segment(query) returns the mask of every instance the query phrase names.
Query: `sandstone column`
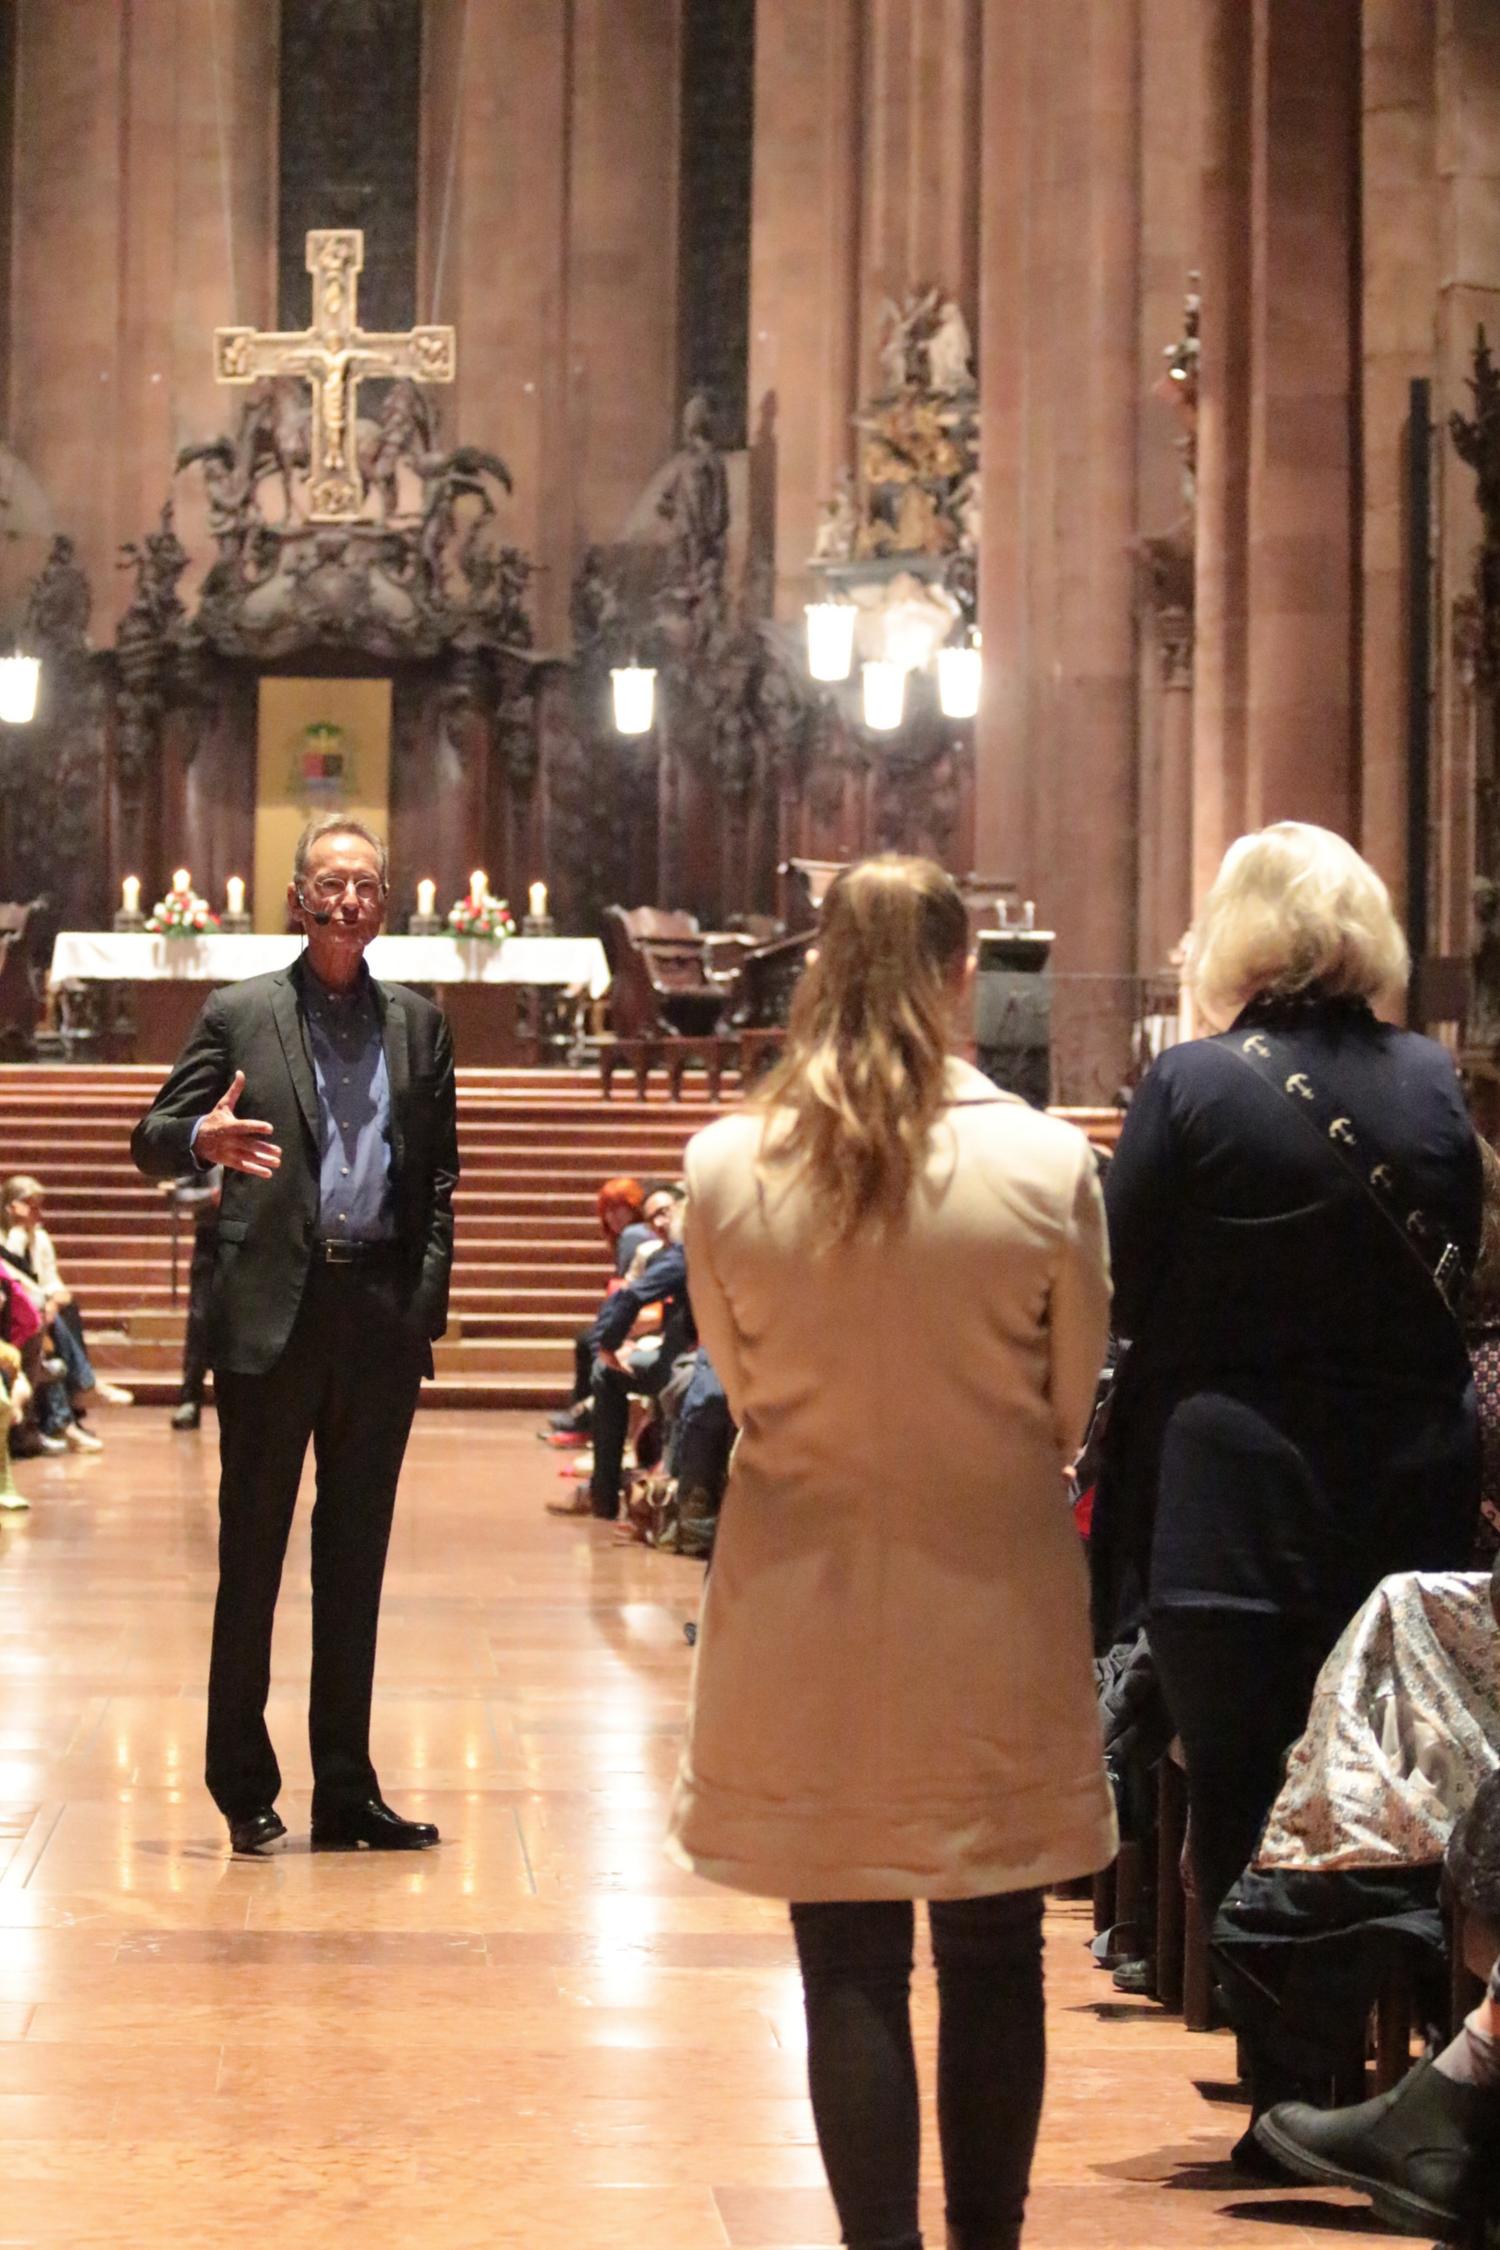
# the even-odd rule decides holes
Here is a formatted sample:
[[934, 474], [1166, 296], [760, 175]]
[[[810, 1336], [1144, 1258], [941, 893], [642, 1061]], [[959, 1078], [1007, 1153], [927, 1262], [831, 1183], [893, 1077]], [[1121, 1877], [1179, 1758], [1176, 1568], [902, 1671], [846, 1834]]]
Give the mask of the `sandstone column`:
[[1251, 221], [1253, 378], [1251, 399], [1248, 540], [1250, 635], [1247, 686], [1246, 819], [1252, 827], [1290, 816], [1355, 834], [1357, 818], [1355, 661], [1354, 419], [1356, 408], [1354, 265], [1358, 224], [1359, 0], [1326, 0], [1314, 9], [1297, 0], [1256, 0]]
[[1459, 460], [1445, 432], [1449, 410], [1473, 411], [1468, 387], [1477, 327], [1483, 323], [1493, 347], [1500, 351], [1500, 16], [1480, 0], [1440, 0], [1436, 8], [1437, 160], [1439, 179], [1439, 275], [1435, 419], [1442, 434], [1438, 451], [1441, 539], [1439, 562], [1438, 655], [1442, 748], [1435, 769], [1435, 824], [1441, 843], [1434, 899], [1433, 949], [1451, 955], [1469, 952], [1473, 939], [1470, 888], [1475, 873], [1500, 874], [1500, 869], [1476, 867], [1475, 751], [1481, 736], [1453, 643], [1456, 605], [1472, 592], [1475, 550], [1481, 533], [1473, 473]]
[[567, 440], [566, 235], [570, 12], [542, 0], [441, 0], [429, 12], [424, 58], [423, 181], [418, 307], [421, 318], [451, 321], [458, 329], [458, 380], [443, 406], [444, 423], [464, 441], [502, 454], [516, 479], [506, 527], [514, 542], [542, 567], [532, 603], [543, 642], [559, 638], [566, 615], [573, 514]]
[[1054, 459], [1051, 438], [1054, 392], [1046, 357], [1053, 313], [1049, 179], [1052, 156], [1052, 55], [1042, 0], [988, 0], [984, 24], [980, 280], [981, 462], [987, 497], [978, 584], [985, 651], [984, 697], [976, 730], [976, 866], [980, 873], [1012, 877], [1028, 897], [1042, 893], [1039, 785], [1052, 752], [1050, 647], [1054, 623], [1050, 528]]
[[269, 317], [274, 97], [274, 21], [258, 0], [219, 0], [210, 18], [191, 0], [140, 0], [128, 11], [99, 0], [61, 11], [40, 0], [22, 0], [17, 23], [17, 140], [12, 378], [8, 425], [14, 446], [48, 491], [59, 527], [74, 534], [95, 592], [95, 639], [106, 640], [130, 589], [115, 567], [117, 545], [150, 527], [167, 492], [177, 445], [226, 426], [233, 402], [212, 380], [212, 329], [232, 319], [260, 323]]
[[1140, 890], [1139, 965], [1146, 973], [1165, 967], [1191, 916], [1193, 525], [1188, 482], [1189, 434], [1178, 389], [1167, 381], [1166, 352], [1183, 334], [1187, 290], [1200, 253], [1202, 146], [1202, 39], [1198, 0], [1143, 0], [1141, 38], [1141, 174], [1137, 440], [1140, 531], [1145, 535], [1153, 630], [1141, 635], [1138, 681], [1141, 740], [1138, 864]]
[[1050, 374], [1056, 388], [1055, 594], [1057, 622], [1052, 720], [1039, 779], [1045, 854], [1039, 881], [1045, 916], [1058, 930], [1057, 1043], [1066, 1097], [1112, 1098], [1124, 1066], [1134, 1005], [1137, 785], [1136, 539], [1139, 527], [1136, 462], [1139, 121], [1139, 8], [1136, 0], [1066, 0], [1047, 9], [1047, 36], [1053, 42], [1056, 134], [1047, 218], [1053, 275]]
[[1250, 320], [1249, 245], [1251, 11], [1245, 0], [1209, 0], [1204, 15], [1204, 122], [1200, 266], [1202, 303], [1198, 427], [1198, 492], [1195, 547], [1195, 664], [1193, 730], [1192, 869], [1194, 903], [1201, 901], [1226, 845], [1244, 824], [1247, 634], [1247, 553]]
[[677, 212], [680, 0], [575, 0], [568, 238], [568, 423], [576, 520], [575, 547], [618, 539], [634, 504], [676, 443]]
[[750, 424], [770, 454], [764, 468], [775, 493], [776, 614], [795, 618], [810, 590], [805, 565], [814, 543], [820, 502], [832, 493], [839, 471], [853, 460], [860, 351], [858, 284], [861, 45], [859, 0], [759, 0], [756, 25], [755, 140], [751, 261]]
[[1410, 381], [1432, 373], [1438, 274], [1439, 193], [1436, 166], [1434, 12], [1427, 0], [1365, 0], [1363, 23], [1362, 125], [1361, 484], [1362, 488], [1360, 758], [1361, 846], [1404, 902], [1406, 868], [1407, 581], [1406, 430]]

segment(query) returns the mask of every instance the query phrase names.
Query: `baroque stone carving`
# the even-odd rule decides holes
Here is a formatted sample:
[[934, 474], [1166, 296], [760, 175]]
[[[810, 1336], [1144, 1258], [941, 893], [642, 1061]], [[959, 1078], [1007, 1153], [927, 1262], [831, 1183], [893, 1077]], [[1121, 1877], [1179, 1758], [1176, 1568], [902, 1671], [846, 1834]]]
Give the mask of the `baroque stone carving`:
[[139, 542], [127, 542], [121, 549], [121, 567], [135, 571], [136, 590], [117, 631], [115, 649], [119, 684], [117, 764], [122, 800], [130, 811], [138, 808], [162, 710], [164, 674], [185, 610], [176, 588], [191, 560], [176, 531], [174, 503], [170, 498], [163, 505], [158, 528]]
[[1195, 566], [1189, 528], [1179, 527], [1170, 533], [1148, 536], [1139, 542], [1143, 589], [1153, 615], [1163, 688], [1171, 691], [1191, 688], [1193, 671]]
[[1469, 997], [1464, 1026], [1464, 1046], [1466, 1053], [1481, 1054], [1491, 1058], [1500, 1053], [1500, 883], [1482, 874], [1473, 884], [1473, 901], [1475, 922]]
[[974, 389], [972, 345], [967, 321], [956, 301], [934, 286], [910, 291], [903, 300], [885, 299], [879, 314], [881, 329], [878, 354], [885, 390], [893, 396], [912, 389], [953, 395]]
[[1461, 459], [1474, 471], [1482, 531], [1475, 566], [1474, 595], [1477, 610], [1474, 667], [1476, 679], [1489, 686], [1500, 680], [1500, 376], [1484, 326], [1478, 327], [1469, 386], [1473, 403], [1472, 415], [1450, 414], [1449, 427], [1452, 441]]
[[26, 598], [22, 643], [43, 658], [41, 698], [34, 725], [15, 732], [0, 763], [0, 831], [12, 897], [40, 896], [47, 902], [44, 929], [94, 921], [103, 913], [103, 660], [93, 656], [87, 644], [92, 592], [70, 537], [58, 535]]
[[1201, 302], [1198, 273], [1190, 273], [1184, 301], [1183, 327], [1179, 337], [1163, 349], [1164, 370], [1152, 393], [1170, 405], [1179, 421], [1180, 432], [1177, 443], [1182, 466], [1182, 495], [1185, 510], [1191, 515], [1196, 503], [1198, 397], [1199, 393]]
[[438, 451], [430, 406], [413, 381], [397, 381], [385, 396], [377, 422], [359, 424], [355, 444], [368, 511], [355, 521], [329, 522], [312, 507], [307, 419], [289, 383], [277, 376], [251, 388], [234, 433], [181, 449], [177, 473], [198, 472], [215, 551], [188, 634], [221, 654], [276, 659], [313, 646], [352, 647], [384, 660], [434, 655], [449, 647], [497, 654], [531, 648], [528, 600], [532, 564], [503, 538], [497, 495], [512, 491], [511, 473], [499, 455], [467, 444]]
[[977, 609], [977, 561], [982, 529], [978, 402], [968, 324], [957, 302], [933, 286], [884, 303], [878, 352], [883, 388], [854, 418], [860, 441], [858, 473], [842, 471], [834, 497], [824, 505], [811, 561], [836, 592], [875, 612], [907, 598], [906, 588], [913, 576], [927, 583], [928, 599], [945, 607], [948, 621], [936, 621], [940, 640], [954, 625], [973, 625]]
[[723, 607], [729, 522], [728, 480], [723, 456], [712, 436], [710, 403], [701, 392], [690, 399], [684, 411], [681, 446], [667, 466], [660, 483], [656, 512], [671, 531], [662, 600], [683, 620], [694, 643], [705, 640], [716, 628]]
[[92, 594], [86, 574], [77, 562], [73, 539], [61, 533], [54, 538], [47, 560], [28, 592], [21, 638], [24, 646], [54, 663], [83, 658], [89, 650], [88, 633], [92, 607]]
[[862, 436], [857, 527], [851, 545], [855, 559], [901, 555], [945, 555], [975, 548], [978, 526], [978, 406], [968, 325], [956, 301], [934, 288], [912, 293], [901, 305], [886, 300], [879, 354], [884, 389], [855, 419]]

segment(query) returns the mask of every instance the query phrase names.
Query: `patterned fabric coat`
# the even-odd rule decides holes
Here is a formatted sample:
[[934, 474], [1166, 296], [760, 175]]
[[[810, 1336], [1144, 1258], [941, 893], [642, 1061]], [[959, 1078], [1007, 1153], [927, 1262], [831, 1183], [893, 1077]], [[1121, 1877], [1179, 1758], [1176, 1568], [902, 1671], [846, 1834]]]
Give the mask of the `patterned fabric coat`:
[[1487, 1575], [1455, 1572], [1388, 1576], [1352, 1620], [1319, 1675], [1307, 1728], [1291, 1754], [1286, 1780], [1271, 1812], [1255, 1862], [1257, 1868], [1304, 1871], [1418, 1866], [1441, 1860], [1451, 1831], [1487, 1774], [1500, 1766], [1500, 1639]]

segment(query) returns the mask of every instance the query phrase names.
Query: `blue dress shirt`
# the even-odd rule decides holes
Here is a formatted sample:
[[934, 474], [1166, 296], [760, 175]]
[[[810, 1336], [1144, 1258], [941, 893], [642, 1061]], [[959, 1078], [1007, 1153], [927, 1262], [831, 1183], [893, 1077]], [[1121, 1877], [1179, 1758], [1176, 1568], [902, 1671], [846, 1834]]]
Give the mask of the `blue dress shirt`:
[[356, 1242], [386, 1241], [394, 1238], [391, 1092], [380, 1021], [367, 969], [350, 993], [331, 993], [304, 963], [303, 996], [320, 1110], [320, 1238]]

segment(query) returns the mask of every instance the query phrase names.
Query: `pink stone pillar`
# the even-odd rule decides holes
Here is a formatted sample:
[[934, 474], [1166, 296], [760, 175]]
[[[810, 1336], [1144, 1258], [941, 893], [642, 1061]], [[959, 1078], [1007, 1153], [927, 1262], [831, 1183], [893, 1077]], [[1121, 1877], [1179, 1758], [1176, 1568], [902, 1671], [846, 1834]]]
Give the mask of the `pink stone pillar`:
[[1198, 430], [1198, 495], [1196, 530], [1192, 825], [1192, 889], [1195, 906], [1207, 889], [1226, 846], [1244, 825], [1247, 634], [1247, 537], [1249, 432], [1249, 244], [1251, 11], [1245, 0], [1209, 0], [1204, 21], [1204, 120], [1200, 273], [1202, 305]]
[[979, 573], [980, 614], [985, 646], [984, 693], [975, 742], [976, 871], [1012, 877], [1028, 896], [1039, 895], [1042, 857], [1038, 829], [1038, 778], [1045, 765], [1046, 705], [1051, 678], [1047, 657], [1051, 628], [1049, 513], [1053, 392], [1043, 364], [1054, 286], [1049, 266], [1048, 169], [1051, 159], [1051, 52], [1037, 0], [988, 0], [984, 26], [980, 262], [981, 459], [987, 495]]
[[1136, 966], [1137, 685], [1135, 540], [1139, 526], [1136, 455], [1139, 216], [1139, 0], [1069, 0], [1048, 9], [1057, 104], [1051, 215], [1055, 284], [1050, 371], [1057, 390], [1057, 489], [1054, 513], [1058, 632], [1053, 655], [1055, 714], [1039, 780], [1046, 848], [1038, 893], [1046, 920], [1057, 929], [1057, 1047], [1070, 1073], [1059, 1090], [1071, 1099], [1112, 1097], [1126, 1062]]
[[858, 0], [759, 0], [756, 28], [755, 137], [751, 262], [750, 423], [762, 451], [760, 467], [773, 494], [776, 614], [795, 619], [811, 589], [805, 566], [813, 548], [821, 502], [832, 494], [839, 471], [853, 460], [852, 416], [858, 403], [860, 347], [858, 284], [861, 44]]
[[1355, 746], [1357, 703], [1353, 633], [1355, 590], [1354, 456], [1359, 45], [1359, 0], [1326, 0], [1314, 9], [1297, 0], [1255, 0], [1255, 126], [1251, 197], [1253, 386], [1251, 395], [1248, 536], [1250, 638], [1247, 683], [1246, 819], [1249, 826], [1298, 817], [1353, 835], [1357, 821]]
[[1439, 251], [1439, 187], [1436, 164], [1435, 13], [1428, 0], [1365, 0], [1362, 29], [1361, 584], [1360, 844], [1392, 887], [1400, 910], [1405, 894], [1406, 854], [1407, 714], [1406, 429], [1410, 381], [1432, 374]]

